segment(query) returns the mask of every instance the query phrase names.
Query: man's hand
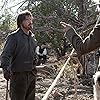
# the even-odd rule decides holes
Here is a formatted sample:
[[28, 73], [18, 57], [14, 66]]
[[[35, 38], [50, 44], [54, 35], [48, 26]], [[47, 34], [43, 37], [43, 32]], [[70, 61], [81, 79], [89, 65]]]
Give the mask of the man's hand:
[[66, 32], [73, 27], [69, 24], [64, 23], [66, 22], [60, 22], [60, 23], [64, 28], [64, 30], [62, 31]]
[[7, 80], [9, 80], [11, 76], [10, 72], [7, 70], [5, 70], [3, 69], [4, 78]]

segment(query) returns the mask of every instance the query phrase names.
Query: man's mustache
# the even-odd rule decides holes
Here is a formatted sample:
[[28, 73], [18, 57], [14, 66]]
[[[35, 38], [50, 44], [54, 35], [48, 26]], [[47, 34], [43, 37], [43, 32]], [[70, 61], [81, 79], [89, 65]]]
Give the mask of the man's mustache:
[[29, 25], [28, 23], [28, 26], [32, 26], [34, 25], [30, 23]]

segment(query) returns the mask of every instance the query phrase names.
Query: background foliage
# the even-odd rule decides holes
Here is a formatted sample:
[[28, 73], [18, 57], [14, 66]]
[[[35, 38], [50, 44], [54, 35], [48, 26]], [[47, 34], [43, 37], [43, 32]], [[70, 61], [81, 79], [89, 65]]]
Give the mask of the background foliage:
[[[91, 0], [23, 0], [21, 6], [17, 9], [21, 11], [27, 9], [31, 11], [34, 17], [33, 22], [33, 27], [34, 25], [33, 31], [35, 34], [35, 35], [39, 45], [40, 44], [43, 42], [46, 42], [49, 46], [50, 47], [56, 52], [58, 58], [59, 57], [65, 55], [67, 48], [70, 48], [69, 42], [68, 42], [67, 38], [65, 38], [62, 31], [61, 30], [62, 28], [60, 24], [60, 21], [63, 21], [70, 24], [76, 29], [79, 34], [85, 33], [87, 33], [82, 35], [84, 39], [84, 37], [91, 31], [91, 29], [94, 25], [95, 24], [98, 13], [97, 12], [95, 3]], [[1, 42], [4, 42], [6, 37], [8, 33], [16, 28], [16, 19], [9, 13], [6, 5], [6, 7], [4, 6], [5, 11], [0, 16], [0, 36]], [[7, 5], [7, 0], [3, 1], [6, 2]]]

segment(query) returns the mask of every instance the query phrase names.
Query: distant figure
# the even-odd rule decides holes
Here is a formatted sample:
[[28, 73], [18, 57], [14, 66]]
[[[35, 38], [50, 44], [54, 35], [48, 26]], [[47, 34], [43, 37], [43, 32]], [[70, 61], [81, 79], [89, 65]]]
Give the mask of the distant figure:
[[37, 46], [36, 51], [36, 52], [38, 56], [38, 65], [43, 64], [46, 62], [47, 57], [47, 53], [46, 44], [44, 42], [41, 46]]

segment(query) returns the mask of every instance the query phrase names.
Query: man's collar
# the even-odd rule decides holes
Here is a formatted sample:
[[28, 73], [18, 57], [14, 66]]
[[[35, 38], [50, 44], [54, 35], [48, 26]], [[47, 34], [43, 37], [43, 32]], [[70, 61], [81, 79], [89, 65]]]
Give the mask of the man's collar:
[[29, 34], [29, 35], [24, 32], [20, 27], [18, 30], [21, 31], [19, 32], [28, 36], [32, 36], [33, 38], [34, 35], [30, 29]]

